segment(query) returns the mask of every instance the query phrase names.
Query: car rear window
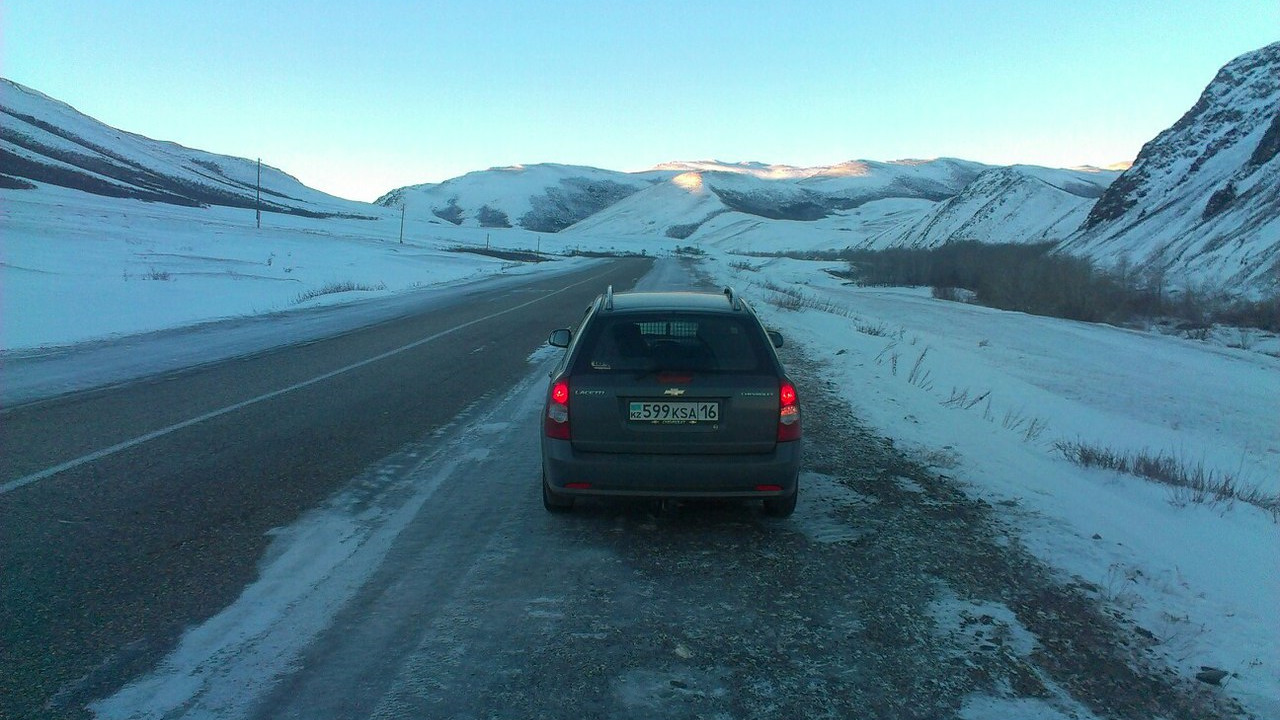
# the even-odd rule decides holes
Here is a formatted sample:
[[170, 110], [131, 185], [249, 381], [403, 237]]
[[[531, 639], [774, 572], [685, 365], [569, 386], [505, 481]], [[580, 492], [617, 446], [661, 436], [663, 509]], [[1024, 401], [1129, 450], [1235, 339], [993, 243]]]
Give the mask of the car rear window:
[[669, 313], [649, 315], [634, 314], [598, 317], [588, 328], [581, 363], [582, 369], [598, 372], [680, 371], [716, 373], [766, 372], [769, 368], [765, 336], [753, 319], [745, 316], [713, 315], [673, 315]]

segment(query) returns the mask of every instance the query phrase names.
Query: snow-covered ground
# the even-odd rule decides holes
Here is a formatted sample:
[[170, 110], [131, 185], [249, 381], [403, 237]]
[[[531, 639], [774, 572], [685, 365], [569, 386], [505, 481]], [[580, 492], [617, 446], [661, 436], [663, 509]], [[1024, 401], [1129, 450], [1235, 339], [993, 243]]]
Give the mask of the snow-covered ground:
[[[1005, 312], [932, 299], [925, 290], [849, 288], [823, 272], [824, 264], [750, 258], [723, 255], [713, 248], [706, 265], [717, 278], [752, 297], [766, 319], [830, 368], [828, 379], [863, 419], [905, 449], [992, 503], [1029, 549], [1067, 577], [1092, 583], [1101, 599], [1156, 636], [1171, 663], [1191, 676], [1204, 664], [1230, 671], [1224, 688], [1261, 717], [1280, 717], [1280, 630], [1274, 614], [1280, 594], [1280, 526], [1275, 518], [1246, 503], [1197, 504], [1185, 492], [1117, 473], [1077, 467], [1053, 447], [1057, 441], [1081, 441], [1120, 451], [1164, 452], [1274, 494], [1280, 491], [1280, 359], [1262, 352], [1237, 349], [1154, 334]], [[10, 358], [40, 354], [41, 348], [236, 317], [277, 313], [282, 323], [316, 305], [362, 299], [379, 301], [504, 273], [555, 271], [579, 260], [521, 264], [448, 250], [462, 244], [559, 253], [575, 248], [665, 252], [685, 241], [460, 228], [412, 218], [399, 244], [400, 215], [387, 209], [377, 221], [319, 220], [268, 214], [257, 231], [251, 212], [217, 208], [201, 210], [98, 197], [44, 187], [37, 193], [0, 190], [0, 349]], [[765, 282], [800, 289], [810, 303], [795, 311], [772, 306]], [[975, 698], [970, 717], [994, 717], [1008, 708]], [[301, 298], [334, 283], [373, 288]], [[1026, 708], [1017, 708], [1021, 717], [1055, 717]]]
[[[0, 351], [25, 351], [224, 319], [303, 309], [460, 282], [489, 275], [559, 269], [576, 261], [566, 258], [543, 264], [515, 263], [488, 256], [450, 251], [462, 247], [563, 253], [583, 244], [579, 240], [512, 229], [459, 228], [434, 218], [407, 221], [400, 244], [400, 212], [370, 205], [369, 212], [377, 220], [317, 219], [264, 212], [259, 230], [252, 210], [217, 207], [201, 209], [97, 196], [47, 185], [37, 192], [0, 190]], [[336, 286], [351, 289], [317, 295]]]
[[[934, 299], [927, 289], [851, 288], [823, 271], [824, 264], [789, 260], [753, 261], [754, 272], [723, 256], [710, 261], [718, 279], [758, 299], [756, 307], [767, 321], [830, 365], [828, 379], [859, 416], [923, 462], [937, 468], [995, 506], [1032, 552], [1068, 577], [1093, 584], [1099, 597], [1156, 637], [1170, 662], [1191, 676], [1207, 665], [1232, 672], [1223, 685], [1261, 717], [1280, 717], [1280, 625], [1275, 620], [1280, 594], [1280, 526], [1271, 514], [1243, 502], [1195, 504], [1187, 492], [1119, 473], [1076, 466], [1055, 449], [1057, 441], [1082, 442], [1119, 451], [1165, 453], [1275, 495], [1280, 492], [1280, 359], [1267, 354], [1150, 333], [1008, 312]], [[799, 289], [809, 302], [800, 310], [785, 310], [765, 300], [778, 297], [766, 284]]]

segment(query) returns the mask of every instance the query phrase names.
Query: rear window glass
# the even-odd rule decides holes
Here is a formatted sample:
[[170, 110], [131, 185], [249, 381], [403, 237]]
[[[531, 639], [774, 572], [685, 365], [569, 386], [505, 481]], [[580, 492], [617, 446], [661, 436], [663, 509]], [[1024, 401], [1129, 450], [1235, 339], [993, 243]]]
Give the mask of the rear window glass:
[[744, 316], [710, 315], [630, 315], [598, 316], [588, 329], [580, 362], [584, 369], [601, 372], [674, 371], [709, 372], [766, 372], [769, 367], [765, 337], [755, 322]]

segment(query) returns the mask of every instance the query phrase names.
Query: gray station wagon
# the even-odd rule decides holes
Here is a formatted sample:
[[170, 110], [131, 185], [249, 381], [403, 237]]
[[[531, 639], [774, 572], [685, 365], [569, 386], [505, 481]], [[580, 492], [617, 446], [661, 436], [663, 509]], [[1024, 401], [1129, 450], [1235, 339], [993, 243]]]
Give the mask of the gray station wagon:
[[722, 293], [666, 292], [613, 293], [612, 286], [589, 306], [577, 328], [552, 331], [549, 344], [568, 349], [552, 374], [542, 419], [543, 501], [548, 511], [568, 511], [579, 496], [633, 496], [663, 498], [759, 498], [768, 514], [785, 518], [794, 511], [798, 495], [798, 474], [801, 458], [801, 422], [798, 395], [775, 352], [783, 337], [765, 330], [748, 304], [729, 287]]

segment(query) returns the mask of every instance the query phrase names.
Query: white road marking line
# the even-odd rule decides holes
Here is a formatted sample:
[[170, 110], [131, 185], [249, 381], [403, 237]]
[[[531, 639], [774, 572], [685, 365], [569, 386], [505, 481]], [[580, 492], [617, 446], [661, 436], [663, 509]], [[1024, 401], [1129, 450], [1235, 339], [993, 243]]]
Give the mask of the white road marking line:
[[28, 475], [0, 484], [0, 494], [4, 494], [63, 472], [138, 446], [155, 439], [267, 400], [313, 385], [415, 348], [466, 328], [524, 308], [583, 284], [596, 280], [608, 273], [601, 273], [578, 282], [547, 293], [537, 298], [456, 326], [397, 348], [292, 385], [254, 397], [136, 437]]

